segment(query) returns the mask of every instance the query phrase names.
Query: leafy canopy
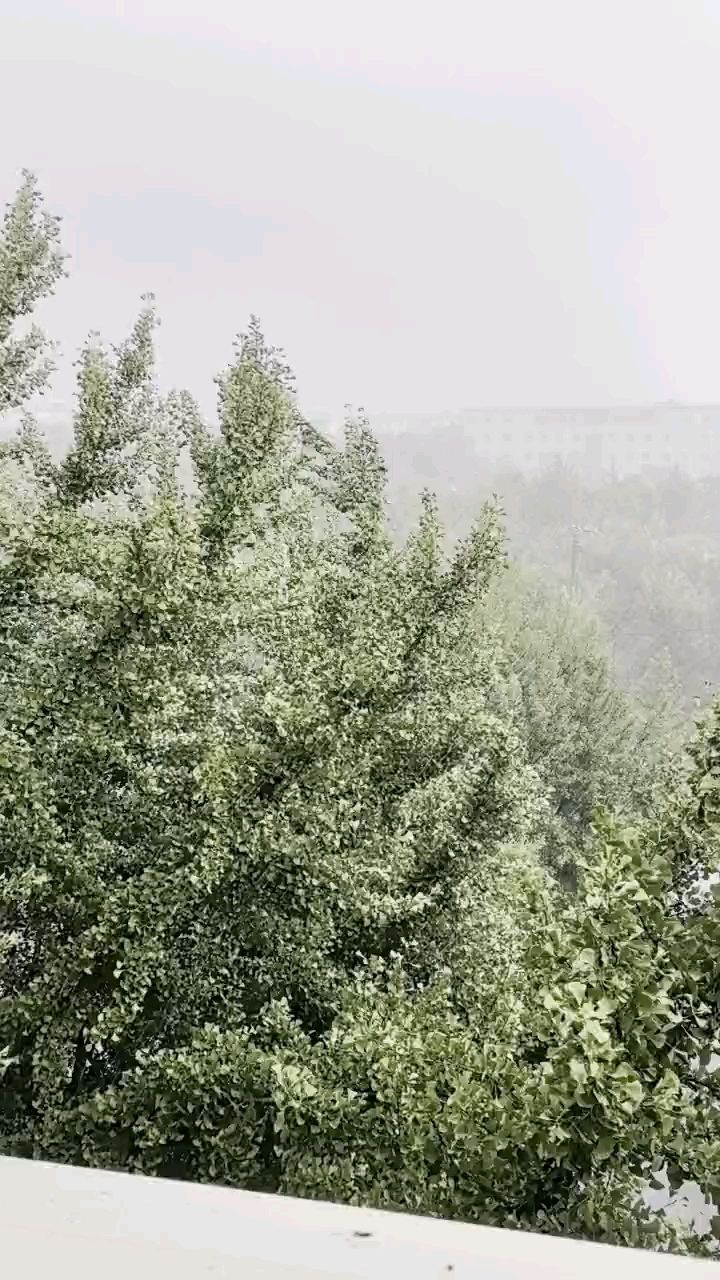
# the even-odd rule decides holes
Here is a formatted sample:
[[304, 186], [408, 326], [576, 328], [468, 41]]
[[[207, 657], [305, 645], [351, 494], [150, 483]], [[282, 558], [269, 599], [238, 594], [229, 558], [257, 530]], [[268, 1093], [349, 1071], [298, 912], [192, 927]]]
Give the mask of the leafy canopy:
[[401, 547], [389, 537], [384, 510], [384, 464], [365, 420], [348, 420], [343, 447], [334, 447], [301, 418], [286, 362], [252, 322], [218, 384], [219, 432], [209, 430], [186, 394], [159, 395], [153, 373], [154, 308], [146, 306], [126, 343], [111, 351], [92, 339], [80, 359], [73, 448], [56, 462], [29, 417], [2, 457], [24, 500], [3, 515], [0, 572], [0, 1149], [7, 1153], [117, 1167], [686, 1251], [708, 1248], [642, 1202], [647, 1178], [670, 1163], [672, 1179], [694, 1178], [715, 1198], [720, 1177], [717, 1089], [709, 1064], [718, 1045], [719, 911], [704, 879], [717, 860], [718, 715], [701, 730], [691, 773], [657, 817], [627, 829], [599, 820], [576, 897], [560, 897], [531, 847], [549, 806], [513, 715], [497, 703], [503, 668], [494, 633], [477, 625], [478, 610], [503, 562], [502, 527], [492, 504], [449, 557], [433, 498], [425, 495], [419, 522]]

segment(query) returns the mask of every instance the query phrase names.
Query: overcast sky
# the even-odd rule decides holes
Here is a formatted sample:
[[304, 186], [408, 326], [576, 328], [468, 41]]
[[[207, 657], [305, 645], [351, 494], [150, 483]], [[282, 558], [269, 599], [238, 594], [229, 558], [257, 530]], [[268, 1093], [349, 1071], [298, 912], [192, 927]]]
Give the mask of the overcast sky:
[[99, 328], [110, 341], [123, 337], [144, 291], [156, 292], [163, 317], [160, 345], [162, 380], [189, 386], [208, 405], [213, 374], [230, 355], [232, 337], [256, 311], [270, 339], [287, 350], [307, 409], [336, 411], [346, 400], [373, 410], [436, 409], [473, 405], [720, 398], [720, 182], [717, 147], [720, 95], [720, 0], [254, 0], [124, 0], [0, 0], [0, 194], [8, 199], [23, 165], [35, 169], [52, 208], [63, 215], [72, 276], [42, 315], [71, 360], [87, 329]]

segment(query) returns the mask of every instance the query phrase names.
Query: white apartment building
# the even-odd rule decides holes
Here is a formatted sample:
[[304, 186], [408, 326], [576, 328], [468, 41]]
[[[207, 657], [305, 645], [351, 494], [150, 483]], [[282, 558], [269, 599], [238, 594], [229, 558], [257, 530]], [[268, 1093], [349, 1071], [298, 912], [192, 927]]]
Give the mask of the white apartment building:
[[667, 403], [660, 404], [601, 407], [489, 408], [462, 412], [454, 418], [472, 437], [479, 454], [485, 459], [535, 470], [558, 457], [573, 463], [583, 472], [628, 475], [650, 467], [678, 467], [694, 476], [720, 471], [720, 405]]

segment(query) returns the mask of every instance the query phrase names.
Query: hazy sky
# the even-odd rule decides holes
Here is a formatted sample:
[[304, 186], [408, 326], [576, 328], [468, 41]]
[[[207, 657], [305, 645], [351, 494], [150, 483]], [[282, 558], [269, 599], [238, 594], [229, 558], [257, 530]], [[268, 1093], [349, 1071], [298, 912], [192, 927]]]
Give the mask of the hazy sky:
[[72, 275], [42, 316], [71, 358], [88, 328], [121, 339], [147, 289], [156, 292], [164, 320], [159, 340], [163, 380], [187, 385], [208, 404], [212, 375], [230, 355], [232, 337], [256, 311], [270, 339], [287, 349], [306, 408], [335, 410], [347, 400], [377, 410], [449, 408], [487, 403], [567, 403], [677, 398], [719, 400], [720, 186], [717, 147], [720, 95], [720, 0], [254, 0], [148, 0], [0, 0], [0, 194], [10, 197], [22, 165], [35, 169], [52, 208], [63, 215]]

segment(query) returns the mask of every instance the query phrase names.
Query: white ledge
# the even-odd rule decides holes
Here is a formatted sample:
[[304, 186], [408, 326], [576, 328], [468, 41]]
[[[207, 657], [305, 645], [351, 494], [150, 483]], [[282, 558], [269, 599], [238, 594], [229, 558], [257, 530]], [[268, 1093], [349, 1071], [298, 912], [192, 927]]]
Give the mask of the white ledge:
[[576, 1280], [675, 1280], [702, 1280], [719, 1274], [714, 1263], [397, 1214], [128, 1175], [0, 1158], [0, 1255], [3, 1276], [16, 1280], [225, 1280], [480, 1280]]

